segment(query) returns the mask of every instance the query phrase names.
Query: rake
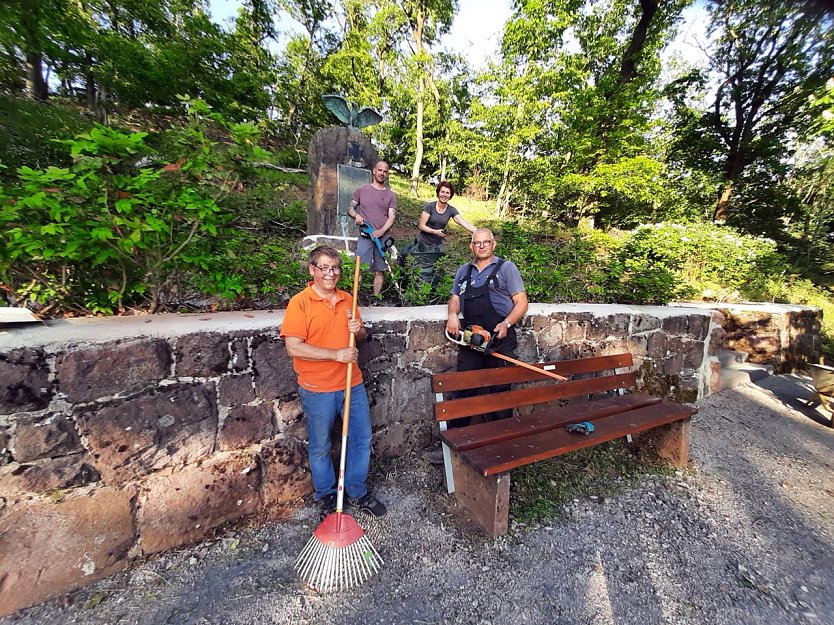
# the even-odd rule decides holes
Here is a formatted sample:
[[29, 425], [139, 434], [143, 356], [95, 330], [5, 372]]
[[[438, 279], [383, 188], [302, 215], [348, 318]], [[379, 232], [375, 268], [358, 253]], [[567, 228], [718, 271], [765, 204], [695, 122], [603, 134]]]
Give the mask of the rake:
[[[341, 451], [337, 490], [337, 502], [336, 511], [328, 515], [316, 529], [295, 563], [295, 569], [307, 585], [320, 592], [338, 591], [360, 585], [378, 571], [384, 562], [362, 529], [352, 516], [343, 511], [344, 501], [344, 487], [353, 364], [347, 368], [346, 386], [342, 420]], [[352, 317], [356, 316], [358, 289], [361, 261], [357, 254], [354, 267]], [[355, 335], [351, 332], [348, 346], [355, 347]]]

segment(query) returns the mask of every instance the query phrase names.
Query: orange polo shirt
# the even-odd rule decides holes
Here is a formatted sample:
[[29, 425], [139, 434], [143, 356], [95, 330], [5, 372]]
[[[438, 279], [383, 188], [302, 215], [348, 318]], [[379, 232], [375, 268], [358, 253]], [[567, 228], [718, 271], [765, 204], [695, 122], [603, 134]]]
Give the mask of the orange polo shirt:
[[[311, 280], [306, 288], [291, 299], [285, 312], [280, 334], [281, 338], [296, 337], [313, 346], [330, 349], [346, 348], [349, 344], [348, 316], [353, 304], [351, 294], [337, 289], [337, 300], [335, 306], [314, 291]], [[293, 360], [293, 367], [298, 376], [299, 385], [309, 390], [317, 392], [331, 392], [345, 389], [348, 364], [335, 361], [314, 361], [296, 357]], [[352, 375], [352, 386], [362, 382], [362, 374], [355, 363]], [[357, 308], [357, 318], [361, 320], [361, 316]]]

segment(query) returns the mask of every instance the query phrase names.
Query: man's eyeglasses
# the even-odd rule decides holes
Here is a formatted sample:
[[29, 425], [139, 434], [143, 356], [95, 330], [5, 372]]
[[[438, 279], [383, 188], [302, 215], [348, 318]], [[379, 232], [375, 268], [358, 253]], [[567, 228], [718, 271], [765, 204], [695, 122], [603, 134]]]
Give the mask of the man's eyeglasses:
[[473, 241], [472, 244], [475, 247], [487, 247], [492, 244], [495, 240], [488, 240], [486, 241]]
[[324, 275], [332, 274], [336, 275], [341, 273], [341, 267], [337, 266], [321, 266], [313, 264], [314, 268], [315, 267]]

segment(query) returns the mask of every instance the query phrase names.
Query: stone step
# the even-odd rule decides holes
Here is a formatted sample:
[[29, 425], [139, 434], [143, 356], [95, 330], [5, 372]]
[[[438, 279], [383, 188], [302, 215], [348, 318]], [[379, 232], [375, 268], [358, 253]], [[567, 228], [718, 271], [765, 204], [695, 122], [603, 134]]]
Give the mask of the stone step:
[[745, 352], [727, 349], [721, 349], [718, 354], [718, 358], [724, 368], [725, 367], [732, 366], [741, 363], [746, 363], [749, 355]]
[[754, 383], [771, 375], [773, 371], [772, 366], [754, 364], [749, 362], [737, 363], [732, 363], [728, 366], [722, 366], [720, 373], [720, 390], [723, 391], [743, 384]]

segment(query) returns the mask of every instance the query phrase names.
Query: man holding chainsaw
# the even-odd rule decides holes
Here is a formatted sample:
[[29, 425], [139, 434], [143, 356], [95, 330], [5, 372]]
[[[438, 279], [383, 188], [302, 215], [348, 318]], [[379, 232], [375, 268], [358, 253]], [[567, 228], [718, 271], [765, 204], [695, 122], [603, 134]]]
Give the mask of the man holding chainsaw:
[[[474, 256], [474, 260], [458, 268], [451, 291], [446, 328], [449, 335], [456, 337], [468, 326], [481, 326], [490, 336], [489, 349], [483, 351], [464, 346], [459, 350], [457, 364], [458, 371], [492, 368], [506, 366], [506, 362], [491, 356], [486, 352], [492, 351], [514, 358], [517, 343], [515, 326], [528, 310], [528, 299], [520, 273], [516, 265], [495, 255], [495, 240], [492, 232], [485, 228], [477, 228], [471, 238], [470, 247]], [[486, 421], [512, 417], [512, 410], [504, 410], [485, 415]], [[510, 385], [493, 386], [490, 392], [498, 392], [510, 389]], [[458, 419], [451, 424], [460, 427], [468, 424], [468, 419]]]
[[384, 161], [378, 161], [372, 171], [372, 182], [356, 189], [347, 209], [347, 214], [354, 219], [357, 227], [362, 228], [367, 222], [374, 230], [370, 233], [363, 232], [357, 242], [357, 254], [361, 257], [363, 264], [368, 264], [374, 272], [373, 287], [373, 296], [380, 296], [382, 290], [386, 265], [382, 250], [373, 240], [380, 241], [394, 224], [397, 202], [395, 194], [386, 185], [389, 173], [389, 165]]

